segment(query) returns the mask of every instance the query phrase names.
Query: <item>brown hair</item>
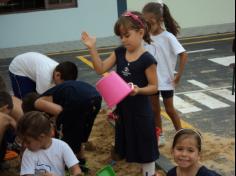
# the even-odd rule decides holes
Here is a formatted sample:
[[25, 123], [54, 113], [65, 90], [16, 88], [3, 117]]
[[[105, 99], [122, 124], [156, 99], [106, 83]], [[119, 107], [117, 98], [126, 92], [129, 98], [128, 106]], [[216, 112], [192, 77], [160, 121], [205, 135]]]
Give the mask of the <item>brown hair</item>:
[[0, 76], [0, 91], [7, 91], [7, 87], [5, 82], [2, 76]]
[[197, 147], [200, 153], [202, 150], [202, 138], [201, 133], [195, 130], [191, 129], [182, 129], [178, 131], [175, 136], [173, 141], [172, 148], [173, 149], [175, 148], [179, 141], [181, 141], [187, 138], [192, 137], [196, 140], [197, 144]]
[[32, 112], [27, 113], [19, 120], [17, 130], [18, 133], [21, 138], [24, 137], [31, 137], [35, 139], [37, 139], [41, 134], [45, 134], [47, 135], [51, 134], [51, 124], [49, 118], [49, 116], [42, 112], [34, 111], [30, 111]]
[[13, 104], [12, 98], [10, 94], [8, 92], [4, 91], [0, 91], [0, 108], [4, 106], [7, 106], [7, 109], [12, 110], [14, 105]]
[[61, 75], [61, 79], [65, 81], [72, 80], [76, 80], [78, 75], [78, 70], [76, 64], [72, 62], [66, 61], [67, 62], [63, 62], [58, 65], [55, 69], [54, 72], [59, 72]]
[[164, 23], [167, 30], [168, 31], [172, 33], [173, 35], [177, 36], [180, 32], [180, 27], [179, 25], [172, 16], [168, 7], [166, 4], [163, 4], [163, 6], [159, 3], [152, 2], [147, 4], [146, 4], [144, 8], [143, 9], [143, 13], [151, 13], [155, 15], [157, 21], [159, 21], [162, 16], [164, 19]]
[[22, 100], [22, 109], [24, 113], [26, 113], [32, 111], [36, 111], [35, 105], [35, 101], [40, 97], [40, 95], [34, 92], [27, 94]]
[[122, 27], [124, 27], [127, 31], [132, 29], [133, 30], [140, 31], [138, 30], [144, 29], [144, 38], [143, 36], [144, 41], [150, 44], [151, 42], [152, 41], [149, 33], [151, 28], [150, 27], [150, 26], [145, 20], [142, 14], [138, 12], [134, 11], [132, 12], [128, 12], [138, 17], [138, 20], [136, 20], [130, 16], [126, 16], [124, 15], [119, 18], [115, 25], [114, 30], [114, 31], [117, 36], [121, 36], [120, 29]]

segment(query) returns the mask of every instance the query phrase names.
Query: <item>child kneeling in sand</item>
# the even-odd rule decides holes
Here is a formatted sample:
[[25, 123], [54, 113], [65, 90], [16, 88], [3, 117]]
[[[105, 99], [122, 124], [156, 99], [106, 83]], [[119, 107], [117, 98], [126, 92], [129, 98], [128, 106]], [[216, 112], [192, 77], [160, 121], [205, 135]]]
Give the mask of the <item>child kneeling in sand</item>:
[[23, 146], [27, 148], [23, 155], [21, 169], [21, 176], [39, 175], [42, 176], [65, 176], [65, 164], [69, 169], [69, 170], [73, 176], [78, 176], [82, 174], [81, 170], [78, 164], [79, 162], [73, 152], [71, 148], [64, 142], [60, 140], [51, 138], [51, 124], [49, 119], [45, 113], [34, 111], [27, 113], [20, 120], [18, 124], [17, 131], [19, 136], [22, 141]]

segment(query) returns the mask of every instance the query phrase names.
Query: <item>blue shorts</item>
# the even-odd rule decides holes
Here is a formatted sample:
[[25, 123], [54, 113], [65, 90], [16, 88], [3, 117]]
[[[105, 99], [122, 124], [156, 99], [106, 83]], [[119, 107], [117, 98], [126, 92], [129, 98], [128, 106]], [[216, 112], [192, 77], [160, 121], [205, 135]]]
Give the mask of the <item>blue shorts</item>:
[[13, 91], [15, 96], [19, 98], [20, 99], [21, 99], [26, 95], [29, 93], [33, 92], [37, 92], [36, 89], [36, 83], [34, 81], [27, 77], [21, 76], [16, 75], [10, 72], [9, 73], [9, 74], [12, 86]]

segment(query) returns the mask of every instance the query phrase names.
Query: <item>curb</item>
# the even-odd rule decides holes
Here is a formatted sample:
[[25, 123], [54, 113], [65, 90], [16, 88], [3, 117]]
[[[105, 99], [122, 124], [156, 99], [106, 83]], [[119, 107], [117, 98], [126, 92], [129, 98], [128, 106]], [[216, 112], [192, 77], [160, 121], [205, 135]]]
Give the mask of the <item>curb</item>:
[[156, 168], [161, 170], [165, 172], [167, 175], [168, 171], [170, 171], [173, 167], [174, 169], [174, 166], [171, 161], [164, 156], [162, 155], [161, 154], [159, 158], [156, 162]]

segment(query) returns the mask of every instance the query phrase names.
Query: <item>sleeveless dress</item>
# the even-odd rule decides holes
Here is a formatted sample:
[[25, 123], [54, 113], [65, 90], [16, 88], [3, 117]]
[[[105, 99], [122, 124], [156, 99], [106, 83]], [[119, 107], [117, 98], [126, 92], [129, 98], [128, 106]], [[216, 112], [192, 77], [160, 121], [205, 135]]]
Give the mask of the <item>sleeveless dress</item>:
[[[129, 162], [142, 163], [149, 163], [157, 160], [159, 156], [159, 153], [157, 144], [157, 140], [155, 132], [155, 128], [154, 115], [152, 109], [150, 98], [149, 96], [139, 95], [134, 96], [129, 96], [125, 99], [117, 106], [117, 110], [119, 117], [116, 123], [115, 150], [121, 157], [126, 159], [128, 163]], [[126, 49], [124, 47], [120, 47], [115, 50], [117, 61], [117, 72], [127, 83], [131, 82], [140, 87], [145, 87], [149, 84], [144, 71], [152, 65], [157, 63], [156, 62], [152, 55], [147, 52], [141, 55], [139, 59], [136, 61], [129, 63], [125, 57], [126, 53]]]

